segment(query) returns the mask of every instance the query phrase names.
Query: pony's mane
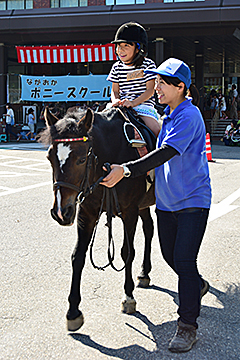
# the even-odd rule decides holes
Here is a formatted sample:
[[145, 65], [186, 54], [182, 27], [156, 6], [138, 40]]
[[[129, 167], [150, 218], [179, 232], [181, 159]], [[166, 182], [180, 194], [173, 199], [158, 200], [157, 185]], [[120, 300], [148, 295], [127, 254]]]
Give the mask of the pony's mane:
[[[48, 126], [43, 130], [40, 133], [37, 138], [38, 142], [44, 143], [44, 144], [48, 145], [52, 144], [55, 139], [73, 137], [79, 137], [84, 135], [87, 136], [86, 132], [84, 132], [84, 128], [78, 125], [79, 121], [83, 120], [87, 110], [81, 108], [75, 107], [71, 107], [73, 108], [69, 108], [63, 119], [59, 120], [52, 126]], [[117, 108], [113, 107], [103, 112], [94, 112], [94, 119], [96, 120], [101, 119], [101, 121], [105, 121], [110, 122], [118, 117], [118, 113]], [[88, 136], [90, 136], [89, 133], [91, 133], [92, 128], [90, 128], [88, 132]]]
[[63, 119], [61, 119], [51, 126], [47, 126], [44, 130], [42, 130], [38, 136], [38, 141], [47, 145], [50, 145], [55, 139], [60, 138], [66, 138], [70, 136], [78, 136], [79, 134], [79, 128], [78, 124], [79, 120], [83, 119], [86, 112], [87, 111], [79, 108], [70, 108], [64, 116]]

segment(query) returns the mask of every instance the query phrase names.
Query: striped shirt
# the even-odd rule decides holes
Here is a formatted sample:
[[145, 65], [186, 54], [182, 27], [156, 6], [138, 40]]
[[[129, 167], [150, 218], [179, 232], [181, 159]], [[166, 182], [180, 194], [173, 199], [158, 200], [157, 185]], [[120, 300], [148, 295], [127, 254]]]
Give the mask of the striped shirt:
[[[135, 66], [128, 66], [123, 63], [124, 62], [118, 61], [114, 63], [108, 76], [106, 80], [119, 84], [119, 94], [120, 100], [127, 99], [130, 101], [132, 101], [138, 97], [146, 91], [146, 85], [147, 81], [152, 80], [156, 78], [156, 74], [146, 74], [143, 70], [151, 69], [155, 69], [156, 67], [155, 63], [151, 59], [145, 58], [144, 59], [143, 63], [140, 68], [135, 68]], [[150, 106], [154, 106], [156, 102], [153, 95], [151, 98], [142, 103], [142, 104]]]

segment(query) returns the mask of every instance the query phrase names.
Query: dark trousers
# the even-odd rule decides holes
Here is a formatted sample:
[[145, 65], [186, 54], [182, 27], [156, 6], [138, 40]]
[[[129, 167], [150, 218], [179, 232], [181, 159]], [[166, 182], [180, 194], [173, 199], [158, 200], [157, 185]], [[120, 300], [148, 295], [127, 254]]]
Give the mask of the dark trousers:
[[179, 319], [184, 323], [194, 325], [197, 329], [197, 324], [196, 320], [200, 312], [200, 292], [202, 285], [202, 280], [197, 268], [197, 256], [206, 227], [209, 211], [209, 209], [191, 208], [176, 212], [172, 212], [156, 210], [158, 225], [158, 232], [162, 254], [167, 263], [175, 272], [178, 276], [179, 310], [178, 308]]
[[237, 107], [237, 103], [235, 100], [234, 102], [231, 106], [230, 111], [230, 118], [233, 119], [238, 120], [238, 114]]
[[16, 138], [18, 138], [18, 134], [17, 136], [12, 130], [12, 125], [10, 124], [6, 124], [6, 130], [7, 140], [10, 140], [10, 136], [9, 136], [10, 134], [14, 136]]

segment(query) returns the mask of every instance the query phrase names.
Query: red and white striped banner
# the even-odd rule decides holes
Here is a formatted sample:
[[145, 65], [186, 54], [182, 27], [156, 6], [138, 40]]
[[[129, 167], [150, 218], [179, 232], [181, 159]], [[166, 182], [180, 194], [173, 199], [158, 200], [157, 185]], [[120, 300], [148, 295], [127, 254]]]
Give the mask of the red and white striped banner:
[[107, 44], [105, 45], [86, 45], [64, 46], [35, 46], [37, 47], [29, 46], [16, 46], [18, 59], [18, 63], [78, 63], [85, 62], [106, 61], [117, 60], [115, 52], [115, 44]]

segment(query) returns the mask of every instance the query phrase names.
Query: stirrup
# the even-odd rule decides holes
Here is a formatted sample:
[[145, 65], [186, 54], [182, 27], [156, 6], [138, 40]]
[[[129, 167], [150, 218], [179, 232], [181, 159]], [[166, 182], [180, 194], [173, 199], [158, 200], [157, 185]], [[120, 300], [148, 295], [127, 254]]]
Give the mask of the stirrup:
[[[135, 125], [130, 122], [129, 123], [125, 122], [124, 125], [124, 133], [126, 138], [128, 142], [131, 146], [132, 147], [136, 148], [140, 148], [146, 146], [147, 144], [144, 139], [142, 135]], [[132, 139], [130, 140], [127, 133], [126, 128], [128, 125], [132, 126], [137, 132], [141, 138], [142, 139]]]

